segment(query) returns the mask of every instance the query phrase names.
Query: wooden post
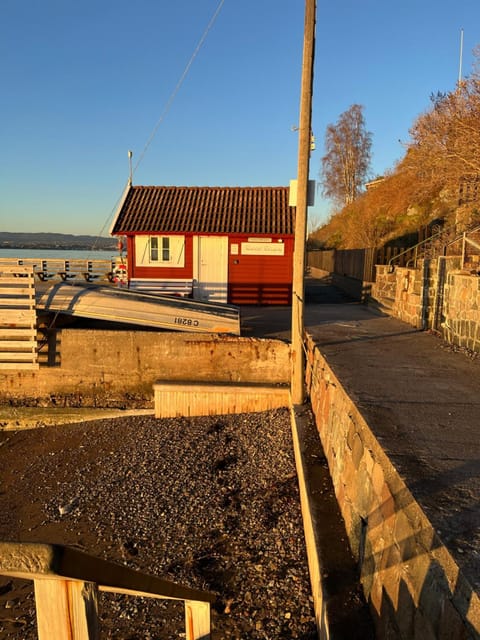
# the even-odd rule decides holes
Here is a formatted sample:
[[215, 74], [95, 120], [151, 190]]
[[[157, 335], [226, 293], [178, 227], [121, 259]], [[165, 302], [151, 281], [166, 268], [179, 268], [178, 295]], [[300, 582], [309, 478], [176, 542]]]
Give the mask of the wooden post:
[[305, 21], [300, 109], [298, 159], [297, 188], [296, 219], [295, 230], [293, 276], [292, 309], [292, 400], [294, 404], [302, 404], [304, 400], [304, 366], [303, 345], [304, 323], [304, 283], [305, 261], [305, 248], [307, 223], [309, 161], [311, 148], [311, 116], [315, 30], [316, 0], [306, 0], [305, 7]]
[[34, 579], [38, 636], [39, 640], [99, 640], [97, 587], [94, 583], [86, 582], [55, 579]]
[[210, 638], [211, 623], [210, 618], [210, 603], [206, 602], [193, 601], [185, 600], [185, 614], [186, 636], [186, 640], [209, 640]]

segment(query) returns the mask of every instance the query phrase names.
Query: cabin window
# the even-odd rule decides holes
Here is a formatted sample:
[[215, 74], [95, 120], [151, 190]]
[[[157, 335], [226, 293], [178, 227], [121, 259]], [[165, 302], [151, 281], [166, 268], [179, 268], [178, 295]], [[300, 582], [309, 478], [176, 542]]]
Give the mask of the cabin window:
[[153, 262], [161, 261], [162, 262], [170, 262], [171, 260], [170, 237], [150, 237], [150, 261]]
[[152, 262], [158, 261], [158, 238], [154, 237], [153, 236], [150, 240], [150, 261], [154, 261]]
[[177, 267], [184, 268], [184, 263], [185, 237], [176, 235], [168, 236], [152, 236], [140, 235], [135, 238], [136, 265], [141, 266], [170, 267]]
[[167, 262], [171, 261], [170, 260], [170, 238], [168, 237], [163, 237], [162, 240], [162, 261]]

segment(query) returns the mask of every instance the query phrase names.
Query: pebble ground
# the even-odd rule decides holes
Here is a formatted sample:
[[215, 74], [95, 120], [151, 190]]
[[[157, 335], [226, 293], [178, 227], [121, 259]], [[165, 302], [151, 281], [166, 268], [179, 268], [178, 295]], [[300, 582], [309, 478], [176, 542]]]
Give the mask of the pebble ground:
[[[218, 597], [212, 609], [212, 638], [242, 639], [316, 638], [291, 438], [289, 413], [286, 409], [251, 414], [158, 420], [150, 416], [128, 417], [0, 434], [0, 538], [4, 540], [60, 543], [74, 546], [85, 552], [189, 586], [211, 591]], [[100, 598], [101, 638], [159, 640], [185, 637], [183, 605], [149, 599], [102, 594]], [[36, 638], [32, 583], [0, 577], [0, 639], [25, 640]]]

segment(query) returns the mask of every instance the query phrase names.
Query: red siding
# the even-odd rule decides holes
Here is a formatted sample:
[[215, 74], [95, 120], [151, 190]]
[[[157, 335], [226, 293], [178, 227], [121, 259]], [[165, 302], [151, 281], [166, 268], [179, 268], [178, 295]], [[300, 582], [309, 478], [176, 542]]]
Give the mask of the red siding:
[[[231, 235], [229, 239], [228, 272], [228, 302], [237, 305], [291, 305], [293, 269], [293, 249], [294, 241], [292, 236], [268, 236], [275, 243], [281, 239], [285, 247], [283, 256], [271, 255], [241, 255], [241, 242], [247, 242], [249, 236], [243, 235]], [[193, 235], [186, 235], [185, 258], [185, 266], [181, 268], [149, 267], [141, 267], [135, 266], [135, 257], [133, 236], [128, 236], [127, 241], [128, 268], [129, 278], [164, 279], [193, 279]], [[232, 244], [238, 246], [238, 254], [232, 254]]]
[[[291, 305], [293, 270], [293, 238], [282, 238], [285, 248], [283, 256], [267, 255], [242, 255], [240, 249], [241, 242], [248, 239], [244, 237], [231, 237], [229, 244], [229, 271], [228, 302], [237, 305]], [[232, 255], [231, 244], [237, 244], [239, 248], [239, 255]]]

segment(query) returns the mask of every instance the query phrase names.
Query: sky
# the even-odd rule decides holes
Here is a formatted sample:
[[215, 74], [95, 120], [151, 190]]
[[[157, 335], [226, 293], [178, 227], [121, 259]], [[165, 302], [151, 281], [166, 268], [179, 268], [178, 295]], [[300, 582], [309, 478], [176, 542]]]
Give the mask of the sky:
[[[192, 186], [287, 186], [297, 173], [299, 111], [305, 4], [302, 0], [61, 0], [0, 0], [0, 64], [1, 82], [0, 117], [0, 231], [52, 232], [108, 236], [112, 217], [129, 177], [128, 150], [132, 151], [133, 184]], [[454, 90], [461, 69], [463, 77], [471, 71], [474, 47], [480, 42], [480, 2], [476, 0], [362, 0], [317, 0], [317, 15], [312, 124], [317, 146], [310, 159], [310, 179], [319, 180], [326, 128], [354, 103], [363, 105], [367, 131], [372, 132], [372, 177], [392, 168], [402, 156], [413, 120], [428, 108], [432, 92]], [[327, 219], [332, 207], [317, 188], [315, 205], [309, 209], [309, 227], [317, 226]], [[459, 53], [463, 29], [463, 57]]]

